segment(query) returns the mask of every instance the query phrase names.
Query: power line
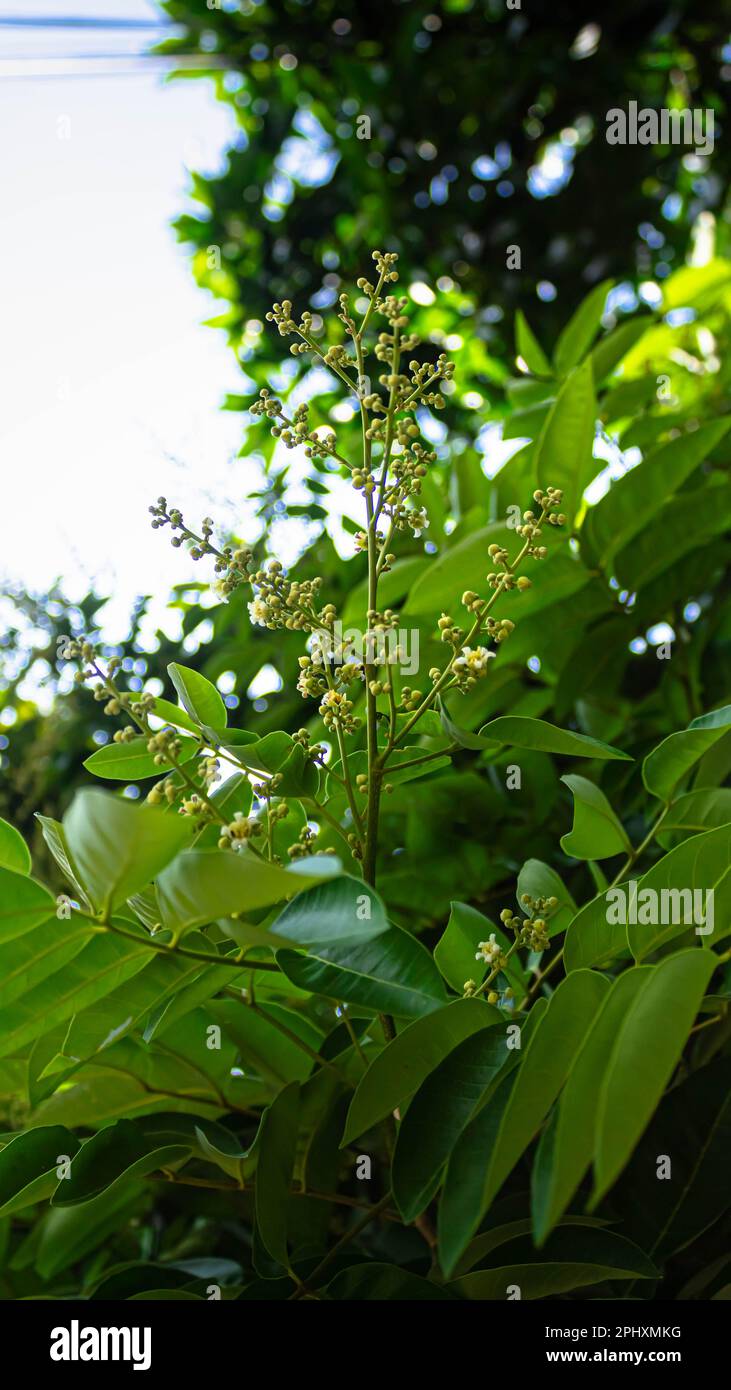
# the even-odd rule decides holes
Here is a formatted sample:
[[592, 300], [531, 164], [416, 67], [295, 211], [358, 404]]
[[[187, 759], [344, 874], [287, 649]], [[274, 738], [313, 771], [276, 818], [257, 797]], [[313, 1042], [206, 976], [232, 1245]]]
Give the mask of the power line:
[[105, 17], [91, 18], [80, 16], [49, 17], [43, 16], [0, 16], [0, 27], [67, 28], [117, 29], [140, 30], [159, 30], [171, 27], [167, 21]]

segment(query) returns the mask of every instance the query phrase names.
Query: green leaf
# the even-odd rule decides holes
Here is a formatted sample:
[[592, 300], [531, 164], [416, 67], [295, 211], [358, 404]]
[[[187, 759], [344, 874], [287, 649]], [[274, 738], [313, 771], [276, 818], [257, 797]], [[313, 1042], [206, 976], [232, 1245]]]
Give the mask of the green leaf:
[[731, 823], [731, 788], [713, 788], [696, 789], [679, 796], [675, 799], [655, 837], [662, 848], [669, 849], [690, 836]]
[[376, 892], [362, 881], [342, 874], [337, 878], [317, 885], [297, 895], [278, 915], [268, 928], [272, 936], [285, 938], [288, 944], [319, 947], [346, 941], [362, 941], [381, 935], [389, 926], [384, 907]]
[[[95, 751], [83, 764], [87, 770], [102, 778], [127, 782], [153, 777], [172, 769], [173, 764], [168, 761], [161, 765], [155, 761], [157, 755], [147, 752], [148, 737], [144, 735], [124, 743], [111, 742]], [[180, 738], [180, 750], [176, 756], [176, 763], [185, 764], [196, 754], [200, 745], [196, 739]]]
[[198, 672], [177, 663], [172, 663], [167, 666], [168, 673], [178, 694], [182, 706], [195, 722], [202, 726], [210, 726], [218, 730], [225, 729], [227, 722], [227, 711], [223, 699], [214, 685]]
[[581, 734], [560, 729], [545, 721], [524, 716], [501, 716], [484, 725], [479, 734], [490, 743], [495, 743], [567, 756], [601, 759], [631, 760], [629, 755], [597, 739]]
[[0, 950], [0, 1009], [4, 1009], [14, 1000], [28, 991], [47, 977], [58, 971], [80, 951], [89, 939], [88, 930], [85, 926], [79, 927], [77, 918], [75, 929], [69, 922], [52, 919], [9, 943], [3, 944]]
[[443, 1269], [450, 1274], [502, 1185], [537, 1132], [572, 1067], [609, 985], [605, 978], [591, 971], [580, 971], [564, 979], [553, 994], [546, 1011], [533, 1032], [513, 1086], [501, 1085], [501, 1094], [467, 1126], [453, 1152], [448, 1168], [439, 1215], [439, 1241]]
[[518, 354], [524, 361], [530, 372], [536, 376], [552, 376], [551, 366], [544, 352], [530, 327], [522, 310], [518, 310], [515, 320], [516, 349]]
[[31, 867], [31, 855], [23, 838], [17, 830], [4, 819], [0, 818], [0, 866], [21, 874], [29, 874]]
[[643, 781], [647, 790], [664, 802], [670, 801], [678, 786], [701, 758], [723, 735], [731, 726], [731, 704], [694, 719], [686, 730], [672, 734], [647, 755], [642, 766]]
[[467, 981], [473, 979], [476, 984], [481, 983], [486, 971], [486, 962], [476, 959], [478, 942], [489, 939], [490, 931], [496, 931], [494, 925], [481, 913], [467, 904], [452, 902], [450, 906], [450, 916], [446, 927], [433, 952], [435, 962], [442, 976], [452, 988], [461, 994]]
[[191, 830], [185, 819], [148, 806], [142, 806], [100, 790], [85, 789], [77, 793], [63, 821], [66, 842], [83, 886], [98, 909], [108, 912], [149, 883], [190, 838]]
[[257, 1230], [264, 1247], [273, 1260], [288, 1269], [287, 1220], [288, 1200], [296, 1151], [300, 1100], [300, 1088], [296, 1082], [283, 1089], [269, 1108], [264, 1112], [258, 1141], [259, 1153], [255, 1191], [255, 1203]]
[[[295, 1080], [304, 1082], [313, 1069], [313, 1059], [297, 1045], [296, 1038], [300, 1037], [315, 1052], [320, 1042], [319, 1034], [312, 1037], [309, 1023], [293, 1011], [271, 1009], [271, 1014], [265, 1004], [259, 1005], [256, 1010], [233, 1000], [217, 1000], [209, 1003], [207, 1012], [239, 1050], [242, 1066], [246, 1074], [257, 1073], [271, 1085], [278, 1087]], [[276, 1023], [284, 1024], [294, 1038], [285, 1035]]]
[[443, 984], [431, 956], [417, 940], [402, 929], [392, 926], [387, 932], [366, 942], [353, 945], [345, 944], [321, 949], [307, 956], [285, 949], [278, 950], [276, 957], [277, 963], [290, 981], [301, 989], [365, 1007], [374, 1012], [390, 1013], [403, 1018], [418, 1017], [433, 1011], [446, 1002]]
[[618, 327], [600, 339], [590, 356], [595, 384], [599, 387], [610, 373], [614, 370], [653, 324], [651, 316], [640, 316], [620, 323]]
[[606, 568], [615, 554], [651, 523], [665, 500], [679, 489], [728, 431], [731, 420], [721, 419], [705, 425], [654, 449], [643, 462], [615, 481], [602, 499], [595, 505], [589, 508], [582, 527], [581, 546], [602, 568]]
[[667, 942], [691, 929], [708, 944], [717, 930], [726, 931], [731, 906], [731, 826], [727, 825], [692, 837], [667, 854], [639, 880], [635, 905], [629, 891], [613, 890], [612, 902], [620, 921], [628, 917], [627, 940], [635, 960], [640, 962]]
[[603, 464], [592, 456], [597, 412], [590, 359], [567, 377], [548, 415], [535, 447], [535, 475], [541, 487], [555, 486], [563, 490], [561, 510], [565, 512], [570, 527], [579, 508], [583, 492]]
[[0, 866], [0, 943], [8, 942], [35, 928], [56, 914], [56, 902], [47, 889], [23, 872], [19, 873]]
[[563, 376], [579, 363], [589, 350], [594, 339], [600, 328], [607, 297], [614, 282], [609, 279], [598, 284], [583, 300], [559, 336], [554, 353], [554, 360], [557, 371]]
[[391, 1112], [404, 1104], [441, 1062], [459, 1043], [488, 1026], [502, 1022], [498, 1011], [483, 1001], [468, 998], [458, 1000], [409, 1024], [374, 1060], [358, 1084], [348, 1112], [341, 1147], [345, 1147]]
[[444, 1167], [468, 1123], [488, 1100], [499, 1074], [519, 1060], [517, 1050], [511, 1051], [507, 1023], [484, 1029], [460, 1043], [425, 1080], [412, 1101], [400, 1125], [392, 1165], [392, 1183], [394, 1198], [404, 1220], [409, 1224], [423, 1211], [433, 1197]]
[[577, 859], [586, 860], [599, 860], [631, 851], [631, 845], [627, 836], [604, 793], [592, 782], [578, 775], [567, 775], [560, 779], [569, 787], [574, 799], [574, 818], [571, 832], [562, 836], [560, 843], [565, 853]]
[[91, 905], [80, 883], [77, 868], [72, 863], [63, 827], [60, 822], [35, 812], [35, 817], [40, 825], [44, 840], [54, 859], [58, 865], [67, 883], [73, 890], [75, 898], [83, 908], [88, 909]]
[[86, 946], [65, 965], [62, 971], [32, 988], [25, 996], [4, 1010], [3, 1027], [0, 1033], [0, 1056], [11, 1055], [24, 1045], [68, 1020], [72, 1015], [110, 993], [144, 966], [149, 958], [149, 949], [112, 934], [93, 936]]
[[541, 1136], [532, 1170], [532, 1200], [533, 1228], [537, 1246], [541, 1246], [570, 1203], [594, 1156], [599, 1087], [620, 1027], [639, 990], [653, 967], [638, 967], [624, 972], [612, 985], [601, 1006], [595, 1021], [573, 1064], [559, 1102]]
[[52, 1200], [52, 1207], [67, 1207], [87, 1202], [104, 1191], [146, 1176], [161, 1169], [178, 1165], [190, 1156], [190, 1146], [182, 1144], [160, 1146], [142, 1133], [132, 1120], [120, 1120], [115, 1124], [103, 1129], [82, 1145], [71, 1162], [69, 1177], [58, 1184]]
[[494, 1268], [475, 1271], [449, 1283], [446, 1287], [471, 1300], [504, 1300], [510, 1288], [519, 1287], [522, 1300], [550, 1299], [568, 1291], [610, 1280], [643, 1278], [656, 1280], [660, 1273], [642, 1250], [630, 1240], [613, 1232], [599, 1229], [588, 1232], [572, 1224], [555, 1231], [544, 1249], [539, 1263], [529, 1238], [521, 1237], [507, 1243], [500, 1250], [501, 1265]]
[[66, 1208], [50, 1207], [38, 1232], [35, 1266], [42, 1279], [50, 1280], [82, 1259], [91, 1251], [104, 1246], [109, 1238], [123, 1229], [132, 1216], [139, 1211], [144, 1198], [139, 1187], [134, 1184], [121, 1183], [112, 1187], [86, 1203]]
[[163, 924], [178, 936], [183, 932], [218, 919], [272, 905], [339, 873], [339, 861], [328, 856], [306, 858], [286, 869], [261, 858], [249, 850], [240, 851], [197, 849], [183, 852], [158, 875], [157, 894]]
[[0, 1153], [0, 1216], [5, 1216], [23, 1208], [51, 1192], [58, 1182], [55, 1168], [67, 1158], [72, 1158], [79, 1146], [77, 1138], [62, 1125], [36, 1127], [15, 1135]]
[[547, 922], [550, 938], [555, 936], [566, 930], [577, 910], [574, 900], [559, 875], [548, 865], [537, 859], [529, 859], [523, 865], [518, 876], [516, 897], [521, 910], [525, 910], [521, 900], [524, 893], [529, 894], [534, 900], [541, 897], [545, 899], [556, 897], [559, 905], [547, 914]]
[[626, 1164], [652, 1115], [681, 1055], [687, 1036], [716, 965], [716, 959], [710, 951], [696, 948], [679, 952], [664, 959], [644, 980], [622, 1023], [601, 1088], [598, 1107], [593, 1207], [610, 1188]]

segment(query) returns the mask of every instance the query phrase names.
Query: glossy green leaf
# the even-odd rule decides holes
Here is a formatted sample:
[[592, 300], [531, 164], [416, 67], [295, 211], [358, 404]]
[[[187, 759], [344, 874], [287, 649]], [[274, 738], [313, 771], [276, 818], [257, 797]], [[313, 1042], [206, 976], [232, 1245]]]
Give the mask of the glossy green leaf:
[[652, 1115], [677, 1063], [716, 964], [716, 959], [710, 951], [696, 948], [679, 952], [664, 959], [645, 979], [627, 1012], [617, 1037], [601, 1088], [598, 1107], [593, 1206], [609, 1190], [626, 1164]]
[[77, 793], [63, 821], [66, 842], [84, 888], [98, 909], [109, 911], [149, 883], [176, 854], [190, 838], [191, 830], [185, 819], [148, 806], [141, 805], [100, 790], [86, 789]]
[[4, 819], [0, 818], [0, 866], [20, 874], [29, 874], [31, 869], [31, 855], [23, 838], [17, 830]]
[[[84, 767], [98, 777], [127, 782], [158, 776], [172, 769], [173, 765], [169, 760], [159, 764], [155, 761], [156, 755], [147, 751], [148, 737], [143, 735], [128, 742], [111, 742], [98, 749], [85, 760]], [[197, 740], [183, 737], [180, 741], [180, 749], [176, 756], [176, 764], [186, 764], [196, 753], [200, 745]]]
[[629, 760], [629, 755], [600, 740], [582, 734], [560, 729], [543, 720], [521, 716], [501, 716], [484, 725], [479, 734], [490, 743], [500, 744], [568, 756], [603, 760], [612, 759]]
[[221, 695], [213, 684], [197, 671], [176, 663], [171, 663], [168, 667], [168, 672], [177, 692], [182, 706], [195, 722], [202, 726], [209, 726], [221, 730], [227, 725], [227, 710]]
[[377, 893], [362, 881], [346, 875], [341, 876], [317, 885], [298, 894], [277, 916], [268, 929], [273, 937], [285, 937], [287, 942], [298, 945], [319, 947], [346, 941], [366, 940], [380, 935], [389, 929], [383, 904]]
[[511, 1170], [534, 1137], [566, 1079], [609, 988], [608, 980], [592, 971], [581, 971], [568, 976], [557, 988], [529, 1040], [513, 1086], [502, 1083], [500, 1095], [465, 1128], [449, 1162], [439, 1216], [439, 1240], [443, 1269], [450, 1274]]
[[560, 778], [572, 793], [574, 801], [574, 817], [572, 831], [561, 837], [561, 846], [565, 853], [577, 859], [600, 860], [621, 853], [629, 853], [631, 849], [629, 839], [606, 797], [599, 787], [587, 779], [576, 775], [570, 775]]
[[341, 1146], [345, 1147], [409, 1099], [440, 1062], [462, 1041], [492, 1024], [502, 1021], [499, 1012], [482, 1000], [460, 999], [409, 1024], [373, 1061], [358, 1085], [349, 1109]]
[[665, 802], [670, 800], [679, 785], [705, 753], [716, 743], [731, 726], [731, 704], [694, 719], [686, 730], [671, 734], [645, 758], [642, 769], [644, 785], [650, 793]]
[[299, 988], [364, 1007], [375, 1012], [391, 1013], [402, 1018], [416, 1018], [433, 1011], [447, 1002], [442, 981], [430, 955], [416, 939], [398, 927], [390, 927], [389, 931], [364, 943], [323, 948], [307, 956], [288, 949], [279, 950], [276, 956], [277, 962], [286, 977]]

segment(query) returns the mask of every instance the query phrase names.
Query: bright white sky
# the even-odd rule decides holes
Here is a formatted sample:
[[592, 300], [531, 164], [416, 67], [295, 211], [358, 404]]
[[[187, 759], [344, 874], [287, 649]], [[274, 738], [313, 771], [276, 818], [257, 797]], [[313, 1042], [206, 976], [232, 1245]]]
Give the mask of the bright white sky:
[[[146, 507], [162, 493], [196, 518], [221, 515], [221, 498], [235, 499], [240, 422], [218, 408], [225, 391], [240, 389], [240, 376], [223, 334], [200, 326], [215, 303], [194, 284], [186, 250], [176, 242], [169, 221], [186, 206], [187, 168], [215, 169], [232, 133], [230, 117], [203, 79], [166, 84], [157, 63], [114, 61], [127, 75], [89, 75], [105, 66], [87, 55], [137, 53], [157, 38], [155, 31], [13, 27], [0, 23], [0, 306], [0, 514], [3, 519], [0, 578], [39, 591], [60, 575], [70, 596], [77, 599], [91, 587], [114, 596], [109, 611], [109, 636], [121, 636], [134, 596], [151, 591], [163, 598], [172, 584], [190, 578], [190, 568], [164, 536], [151, 530]], [[160, 19], [153, 0], [0, 0], [0, 22], [11, 16]]]

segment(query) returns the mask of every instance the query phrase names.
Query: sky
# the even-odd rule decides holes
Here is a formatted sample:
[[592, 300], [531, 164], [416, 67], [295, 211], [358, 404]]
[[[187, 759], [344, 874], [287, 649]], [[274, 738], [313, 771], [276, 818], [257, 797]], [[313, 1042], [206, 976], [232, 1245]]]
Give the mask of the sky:
[[[0, 587], [15, 583], [40, 592], [60, 576], [68, 596], [77, 600], [91, 587], [111, 596], [105, 622], [111, 639], [125, 632], [131, 603], [139, 593], [165, 594], [190, 575], [164, 538], [150, 529], [147, 506], [163, 493], [193, 518], [221, 514], [221, 498], [234, 508], [240, 424], [236, 416], [218, 409], [225, 392], [240, 389], [240, 375], [223, 333], [200, 326], [215, 311], [213, 299], [195, 285], [186, 249], [177, 242], [169, 222], [188, 205], [188, 169], [217, 169], [233, 132], [229, 110], [215, 100], [206, 80], [167, 83], [156, 60], [133, 57], [162, 34], [156, 29], [67, 27], [58, 23], [66, 16], [160, 22], [160, 12], [150, 0], [0, 0], [0, 303], [3, 309], [0, 336]], [[7, 24], [12, 16], [56, 20], [55, 26]]]

